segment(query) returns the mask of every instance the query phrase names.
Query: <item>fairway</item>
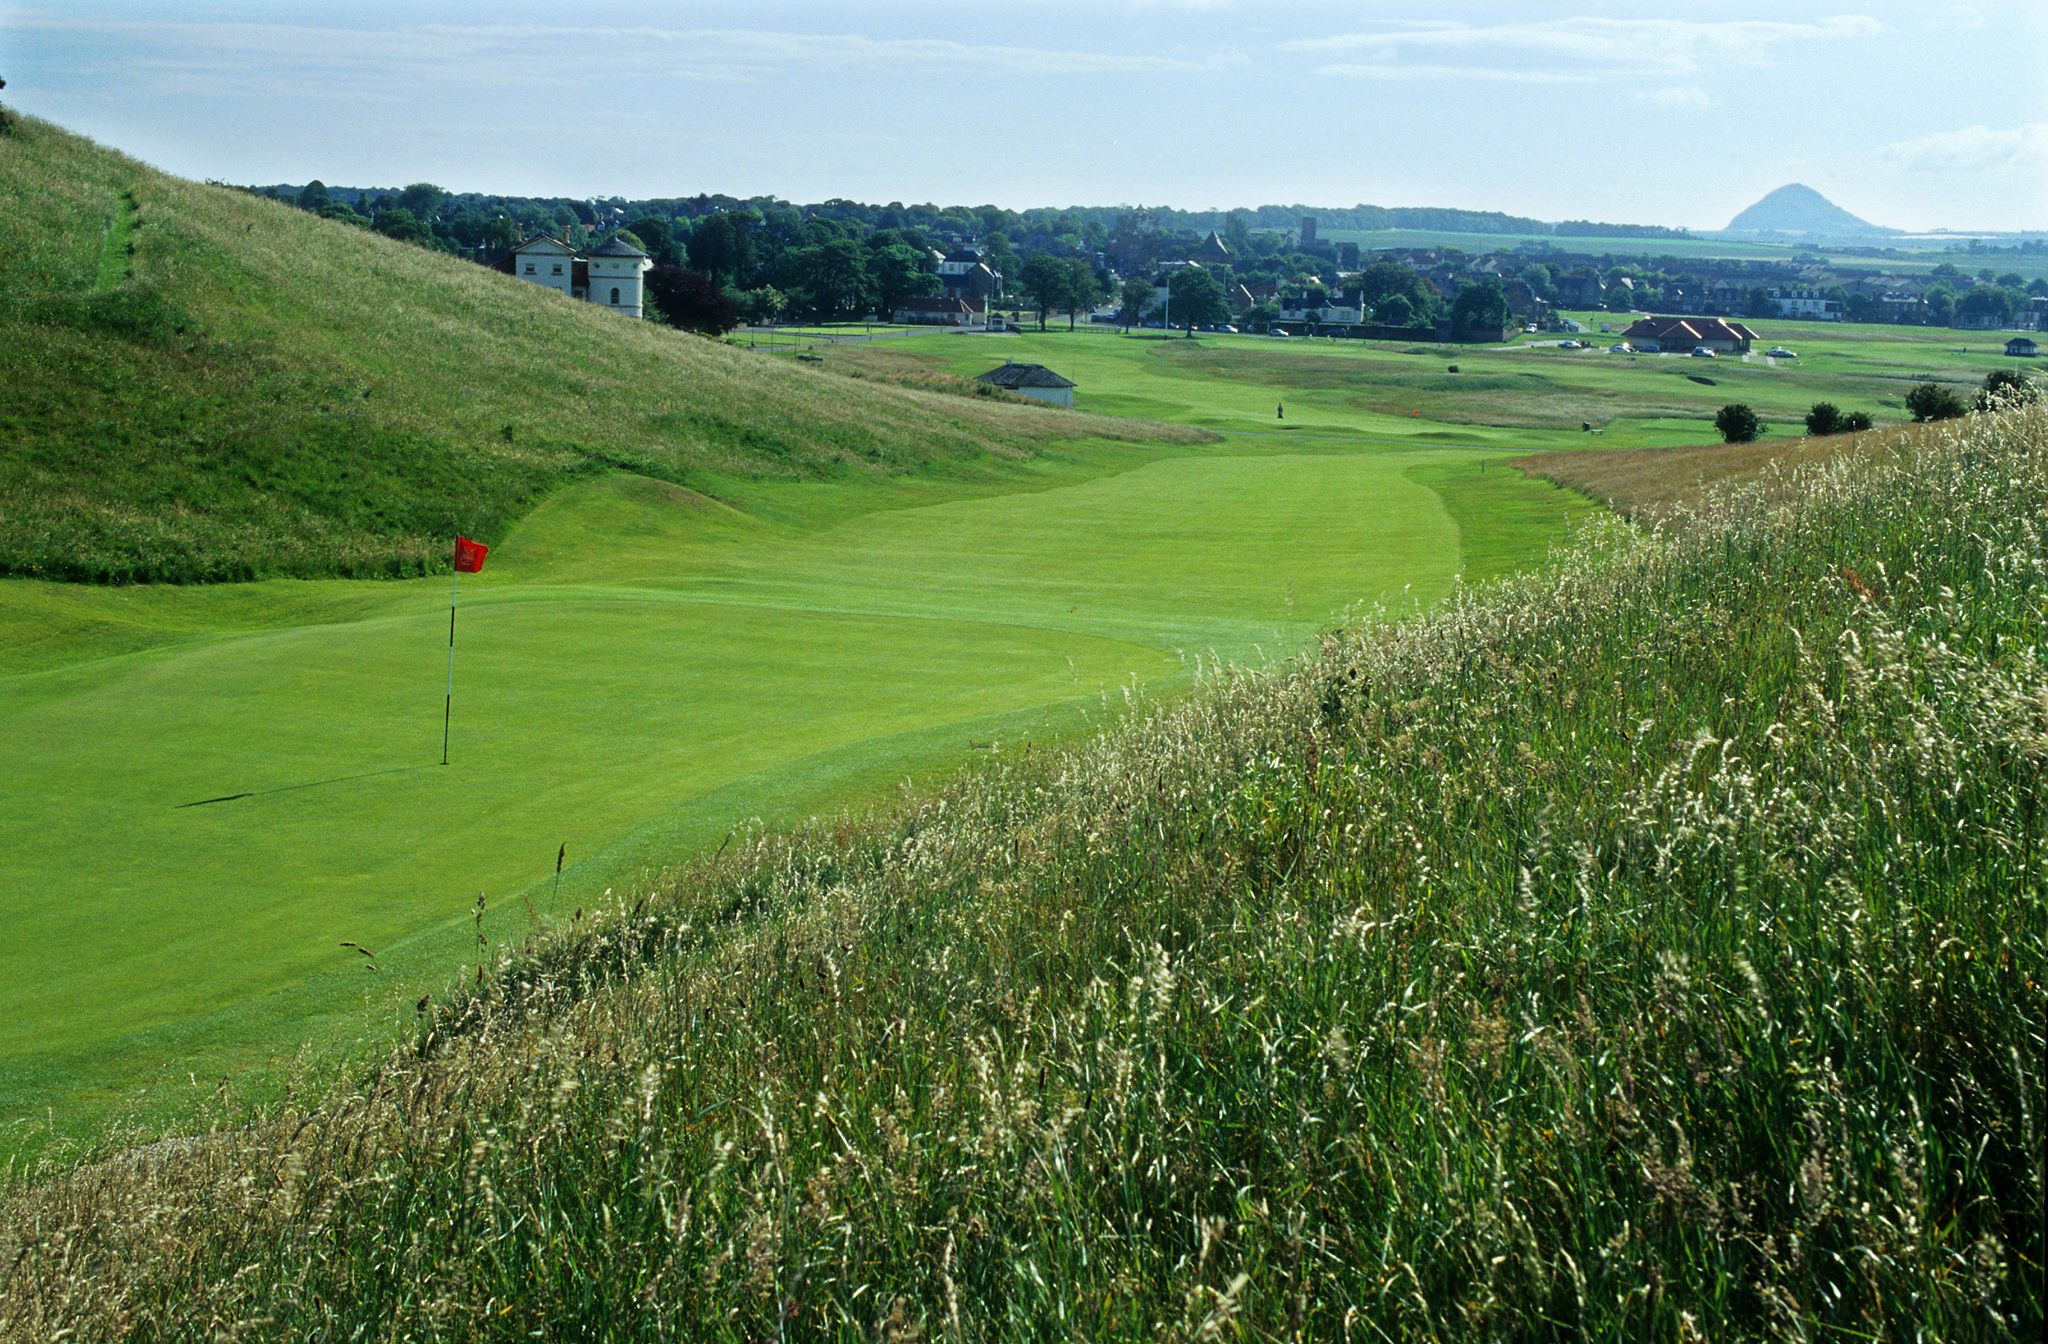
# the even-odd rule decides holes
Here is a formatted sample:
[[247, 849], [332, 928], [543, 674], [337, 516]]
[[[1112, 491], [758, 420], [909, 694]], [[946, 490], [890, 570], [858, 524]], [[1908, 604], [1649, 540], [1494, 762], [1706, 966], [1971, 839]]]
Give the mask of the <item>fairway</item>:
[[[308, 1043], [327, 1055], [412, 1017], [413, 1000], [477, 957], [476, 900], [486, 898], [482, 934], [496, 946], [718, 842], [738, 824], [787, 822], [1119, 713], [1127, 687], [1157, 695], [1187, 684], [1197, 659], [1257, 662], [1291, 654], [1342, 610], [1369, 603], [1410, 611], [1468, 577], [1534, 564], [1584, 502], [1467, 451], [1241, 437], [1212, 447], [1067, 444], [997, 475], [806, 483], [728, 482], [731, 504], [623, 473], [563, 489], [518, 525], [462, 593], [452, 765], [437, 766], [448, 592], [444, 582], [277, 581], [222, 589], [106, 589], [14, 581], [0, 585], [0, 627], [14, 632], [0, 704], [13, 784], [0, 806], [0, 839], [17, 863], [0, 908], [0, 1109], [16, 1121], [6, 1147], [40, 1143], [47, 1107], [60, 1133], [133, 1105], [142, 1088], [187, 1076], [265, 1086], [266, 1069]], [[557, 905], [548, 884], [562, 842], [571, 858]], [[138, 1115], [172, 1105], [161, 1088]]]
[[[1754, 406], [1774, 434], [1801, 433], [1806, 410], [1819, 399], [1871, 413], [1879, 422], [1904, 420], [1904, 396], [1916, 382], [1948, 382], [1967, 396], [1993, 370], [2014, 366], [1992, 333], [1965, 333], [1936, 328], [1756, 321], [1757, 353], [1706, 360], [1680, 355], [1610, 354], [1630, 316], [1577, 312], [1598, 349], [1564, 350], [1553, 345], [1445, 345], [1206, 334], [1193, 341], [1152, 331], [1129, 336], [1101, 327], [1013, 336], [927, 335], [823, 350], [824, 365], [885, 371], [924, 365], [971, 378], [1008, 358], [1043, 363], [1079, 384], [1075, 408], [1185, 423], [1211, 430], [1299, 436], [1316, 432], [1368, 437], [1378, 442], [1567, 449], [1689, 445], [1716, 439], [1712, 418], [1720, 406], [1737, 400]], [[1795, 361], [1771, 361], [1760, 352], [1782, 342], [1799, 353]]]

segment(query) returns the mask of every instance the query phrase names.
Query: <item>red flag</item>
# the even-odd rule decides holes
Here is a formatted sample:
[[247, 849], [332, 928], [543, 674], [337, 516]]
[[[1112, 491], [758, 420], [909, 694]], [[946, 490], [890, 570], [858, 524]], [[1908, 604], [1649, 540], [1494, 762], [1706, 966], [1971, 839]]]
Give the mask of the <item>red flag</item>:
[[454, 569], [459, 572], [478, 573], [483, 568], [489, 547], [482, 543], [459, 536], [455, 539], [454, 560]]

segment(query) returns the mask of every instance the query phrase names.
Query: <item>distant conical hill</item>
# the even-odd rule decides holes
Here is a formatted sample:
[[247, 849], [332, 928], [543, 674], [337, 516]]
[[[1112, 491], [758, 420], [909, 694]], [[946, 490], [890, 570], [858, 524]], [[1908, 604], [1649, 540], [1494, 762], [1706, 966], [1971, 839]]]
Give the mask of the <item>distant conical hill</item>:
[[973, 397], [970, 386], [911, 387], [854, 378], [633, 320], [470, 263], [223, 187], [177, 179], [32, 117], [16, 118], [0, 146], [0, 575], [111, 582], [404, 575], [445, 568], [456, 531], [490, 541], [562, 483], [621, 469], [719, 497], [727, 481], [946, 470], [1028, 457], [1055, 438], [1185, 438], [1189, 431]]
[[1798, 236], [1808, 238], [1854, 238], [1892, 235], [1899, 231], [1867, 222], [1834, 204], [1818, 192], [1801, 184], [1790, 184], [1772, 191], [1736, 216], [1723, 232], [1731, 234]]

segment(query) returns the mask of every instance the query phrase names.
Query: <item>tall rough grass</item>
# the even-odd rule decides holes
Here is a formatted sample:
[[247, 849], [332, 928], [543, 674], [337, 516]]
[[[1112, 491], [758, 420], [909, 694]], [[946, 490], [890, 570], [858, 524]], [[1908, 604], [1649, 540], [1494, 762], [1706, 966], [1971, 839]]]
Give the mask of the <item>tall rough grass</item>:
[[2036, 1339], [2042, 1322], [2044, 951], [2048, 889], [2041, 778], [2048, 763], [2048, 415], [2038, 408], [1941, 430], [1904, 458], [1835, 462], [1719, 500], [1658, 537], [1608, 529], [1543, 576], [1460, 598], [1418, 622], [1336, 631], [1284, 676], [1217, 675], [1201, 693], [1068, 753], [1014, 760], [871, 822], [741, 842], [585, 934], [530, 948], [358, 1085], [271, 1116], [80, 1169], [18, 1177], [0, 1213], [0, 1333], [20, 1338], [587, 1339]]

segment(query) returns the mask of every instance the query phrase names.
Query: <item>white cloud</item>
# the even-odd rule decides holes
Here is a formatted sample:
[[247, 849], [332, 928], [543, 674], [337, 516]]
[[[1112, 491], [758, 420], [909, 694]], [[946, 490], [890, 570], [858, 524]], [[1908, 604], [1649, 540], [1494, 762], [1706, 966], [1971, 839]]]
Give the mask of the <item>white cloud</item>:
[[1996, 129], [1979, 125], [1952, 131], [1939, 132], [1887, 144], [1876, 151], [1879, 160], [1894, 168], [1926, 172], [2048, 171], [2048, 123], [2035, 122], [2008, 129]]
[[1712, 106], [1715, 100], [1703, 89], [1695, 85], [1666, 87], [1636, 96], [1641, 100], [1662, 108], [1681, 109], [1698, 109]]
[[1542, 70], [1408, 63], [1341, 63], [1318, 67], [1314, 73], [1322, 76], [1348, 78], [1393, 79], [1443, 79], [1528, 84], [1588, 84], [1596, 81], [1593, 75]]
[[1225, 53], [1198, 59], [1150, 54], [966, 43], [954, 40], [734, 29], [425, 24], [391, 30], [278, 23], [84, 19], [45, 13], [15, 14], [8, 16], [14, 31], [142, 43], [148, 54], [133, 63], [144, 71], [195, 78], [248, 76], [253, 64], [266, 75], [406, 83], [429, 77], [438, 82], [546, 87], [595, 78], [612, 81], [635, 76], [734, 83], [810, 73], [952, 68], [1035, 77], [1192, 73], [1236, 67], [1244, 58]]
[[1867, 16], [1845, 15], [1804, 22], [1765, 20], [1709, 21], [1667, 18], [1616, 19], [1583, 17], [1488, 24], [1437, 21], [1390, 22], [1377, 29], [1283, 43], [1282, 50], [1306, 52], [1362, 52], [1372, 64], [1393, 64], [1412, 54], [1464, 53], [1493, 60], [1483, 68], [1524, 68], [1532, 60], [1569, 63], [1613, 73], [1692, 73], [1729, 64], [1762, 65], [1773, 63], [1782, 48], [1794, 44], [1872, 36], [1886, 31], [1885, 25]]

